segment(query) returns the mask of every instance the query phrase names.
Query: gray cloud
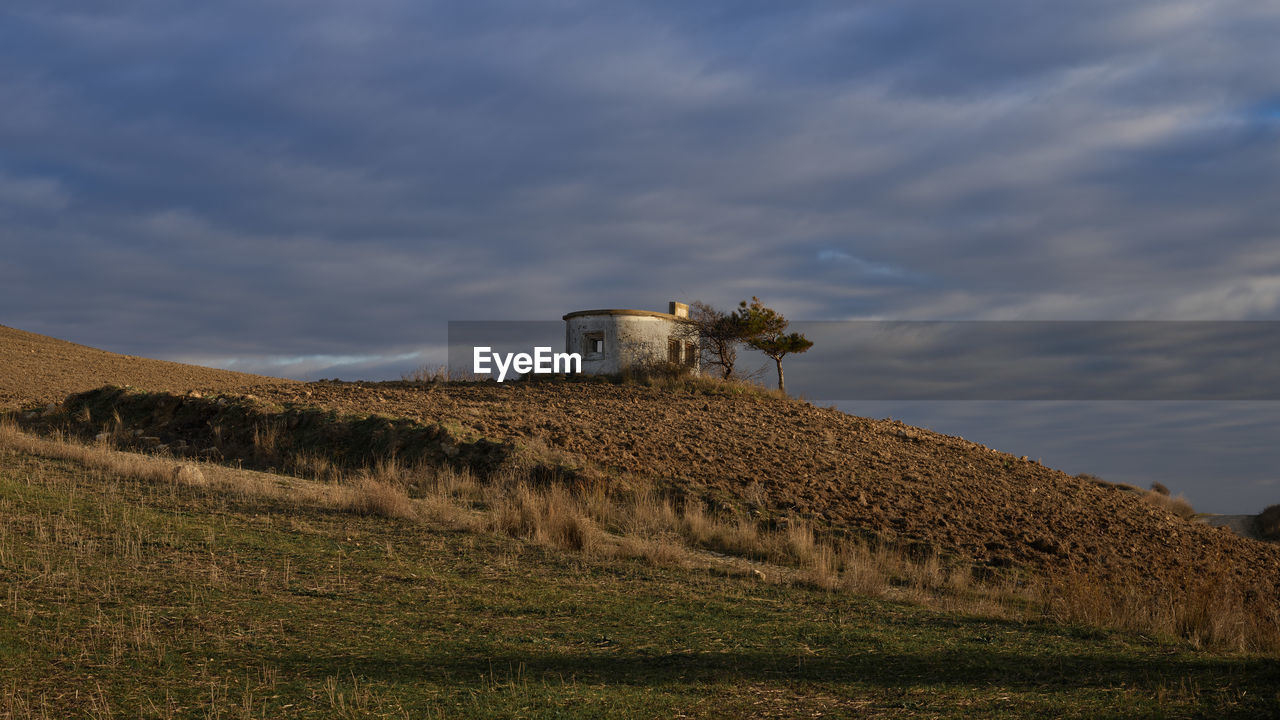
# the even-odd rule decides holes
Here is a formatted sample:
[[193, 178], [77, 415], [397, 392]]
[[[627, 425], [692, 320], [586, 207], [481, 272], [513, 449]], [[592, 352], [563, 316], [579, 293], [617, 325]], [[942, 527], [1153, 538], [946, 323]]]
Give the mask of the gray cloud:
[[[0, 14], [0, 322], [110, 349], [312, 376], [348, 372], [395, 377], [409, 355], [437, 360], [448, 320], [553, 320], [568, 310], [605, 305], [660, 309], [671, 297], [730, 305], [756, 294], [794, 318], [1275, 320], [1280, 313], [1280, 149], [1279, 10], [1256, 1], [982, 2], [620, 3], [243, 2], [190, 6], [139, 0], [109, 4], [10, 2]], [[325, 359], [378, 358], [325, 367]]]
[[1070, 473], [1092, 473], [1110, 481], [1129, 483], [1145, 489], [1153, 482], [1162, 482], [1176, 494], [1184, 494], [1199, 512], [1253, 514], [1278, 501], [1280, 480], [1275, 471], [1274, 429], [1280, 418], [1280, 409], [1275, 402], [960, 402], [849, 401], [836, 403], [842, 410], [860, 415], [893, 418], [952, 435], [957, 435], [1015, 455], [1024, 455]]
[[795, 379], [789, 387], [812, 398], [890, 400], [1158, 400], [1280, 400], [1280, 371], [1275, 361], [1280, 355], [1280, 322], [1162, 322], [1142, 321], [1082, 322], [984, 322], [854, 321], [846, 322], [791, 323], [815, 343], [813, 350], [787, 360]]
[[[8, 231], [11, 241], [41, 245], [26, 265], [34, 274], [70, 257], [97, 256], [72, 273], [80, 296], [163, 313], [154, 277], [184, 276], [173, 290], [174, 311], [190, 321], [183, 298], [206, 308], [202, 337], [218, 342], [270, 342], [262, 351], [354, 352], [367, 345], [400, 342], [404, 331], [436, 333], [457, 306], [492, 317], [512, 317], [514, 308], [545, 317], [599, 302], [653, 306], [674, 292], [726, 303], [757, 293], [804, 317], [1201, 318], [1273, 317], [1280, 260], [1273, 250], [1276, 125], [1266, 111], [1280, 94], [1271, 73], [1276, 13], [1248, 4], [1094, 3], [1050, 8], [996, 1], [956, 8], [927, 3], [671, 6], [568, 3], [531, 8], [493, 2], [471, 8], [387, 2], [352, 8], [341, 4], [233, 3], [193, 11], [152, 3], [52, 10], [35, 4], [11, 10], [2, 95], [18, 110], [2, 119], [4, 187], [27, 208]], [[13, 323], [48, 322], [39, 288], [25, 287]], [[129, 332], [162, 353], [172, 340], [138, 320]], [[814, 253], [858, 259], [843, 272], [814, 266]], [[112, 288], [101, 270], [124, 267], [129, 294]], [[317, 310], [330, 319], [331, 333], [309, 319]]]

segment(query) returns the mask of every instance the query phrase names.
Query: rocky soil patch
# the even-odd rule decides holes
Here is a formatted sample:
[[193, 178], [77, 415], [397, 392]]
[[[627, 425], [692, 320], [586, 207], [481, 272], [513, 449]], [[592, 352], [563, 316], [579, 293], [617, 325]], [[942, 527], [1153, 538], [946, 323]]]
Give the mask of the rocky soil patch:
[[1274, 592], [1280, 589], [1280, 548], [1241, 538], [1227, 530], [1185, 520], [1115, 487], [1067, 475], [1027, 459], [894, 421], [863, 418], [793, 400], [752, 393], [726, 394], [593, 382], [493, 384], [321, 383], [256, 388], [252, 391], [276, 402], [310, 405], [356, 415], [372, 413], [454, 425], [498, 441], [518, 439], [577, 456], [613, 475], [643, 478], [768, 518], [792, 515], [814, 519], [832, 531], [868, 532], [897, 542], [921, 543], [995, 566], [1027, 564], [1058, 571], [1077, 570], [1125, 581], [1165, 585], [1171, 593], [1215, 577]]

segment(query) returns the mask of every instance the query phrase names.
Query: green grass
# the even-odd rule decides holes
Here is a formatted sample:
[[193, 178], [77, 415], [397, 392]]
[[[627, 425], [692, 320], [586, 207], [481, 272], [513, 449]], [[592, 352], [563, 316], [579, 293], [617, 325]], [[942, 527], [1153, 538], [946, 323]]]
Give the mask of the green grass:
[[0, 451], [0, 717], [392, 718], [513, 717], [1280, 717], [1280, 663], [1273, 657], [1213, 654], [1164, 640], [1075, 627], [990, 620], [724, 575], [565, 554], [506, 537], [435, 529], [431, 525], [310, 509], [291, 504], [116, 477], [66, 461]]

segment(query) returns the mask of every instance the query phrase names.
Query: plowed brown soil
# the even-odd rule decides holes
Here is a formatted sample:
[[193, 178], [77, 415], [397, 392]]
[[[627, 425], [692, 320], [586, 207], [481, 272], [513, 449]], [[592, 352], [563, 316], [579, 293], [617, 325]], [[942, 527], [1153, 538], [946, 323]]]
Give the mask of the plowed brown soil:
[[294, 381], [117, 354], [0, 325], [0, 408], [14, 408], [26, 405], [60, 402], [69, 394], [93, 389], [107, 384], [136, 386], [141, 389], [180, 392], [192, 390], [233, 392], [252, 384], [288, 384]]
[[1129, 493], [1082, 479], [958, 438], [761, 394], [721, 394], [599, 382], [413, 385], [402, 383], [344, 384], [295, 382], [110, 353], [0, 326], [0, 408], [61, 401], [66, 395], [109, 384], [175, 392], [247, 392], [276, 402], [315, 406], [355, 415], [374, 413], [459, 425], [491, 439], [541, 443], [556, 451], [581, 458], [613, 475], [647, 478], [683, 491], [772, 514], [809, 516], [835, 530], [871, 531], [882, 537], [923, 543], [993, 565], [1020, 564], [1058, 571], [1079, 569], [1123, 583], [1141, 583], [1173, 593], [1231, 579], [1274, 596], [1280, 591], [1280, 546], [1241, 538], [1224, 529], [1184, 520]]
[[612, 473], [647, 477], [711, 497], [735, 498], [780, 512], [816, 518], [834, 528], [870, 529], [883, 537], [924, 543], [994, 565], [1025, 564], [1055, 570], [1077, 569], [1121, 581], [1159, 584], [1174, 592], [1230, 576], [1270, 592], [1280, 590], [1280, 547], [1237, 537], [1229, 531], [1182, 519], [1125, 491], [1078, 478], [969, 441], [887, 421], [873, 420], [766, 395], [725, 395], [605, 383], [550, 383], [409, 385], [402, 383], [358, 384], [325, 383], [257, 388], [252, 391], [275, 401], [315, 405], [353, 414], [375, 413], [462, 425], [493, 439], [536, 438], [550, 447], [585, 458]]

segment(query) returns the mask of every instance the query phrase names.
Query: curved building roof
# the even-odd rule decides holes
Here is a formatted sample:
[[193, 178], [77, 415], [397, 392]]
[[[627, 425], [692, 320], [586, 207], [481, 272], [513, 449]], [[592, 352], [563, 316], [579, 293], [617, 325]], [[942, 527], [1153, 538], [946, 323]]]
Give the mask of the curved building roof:
[[626, 316], [648, 316], [671, 320], [687, 320], [684, 318], [679, 318], [672, 314], [654, 311], [650, 311], [633, 309], [595, 309], [570, 312], [562, 317], [563, 321], [576, 317], [601, 315]]

